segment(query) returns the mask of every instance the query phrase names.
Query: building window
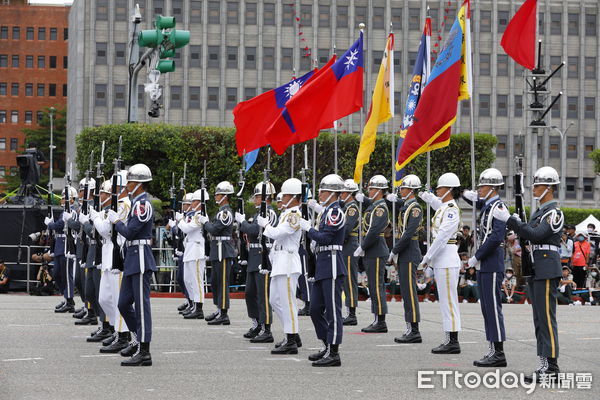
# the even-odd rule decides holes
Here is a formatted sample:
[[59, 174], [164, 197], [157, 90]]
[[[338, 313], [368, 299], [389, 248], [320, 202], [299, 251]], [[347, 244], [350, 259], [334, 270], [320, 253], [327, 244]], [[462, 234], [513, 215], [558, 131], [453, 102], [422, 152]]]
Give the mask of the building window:
[[182, 86], [170, 86], [170, 105], [169, 103], [170, 108], [179, 109], [182, 107]]
[[538, 31], [540, 35], [543, 35], [545, 32], [545, 13], [543, 12], [538, 12]]
[[229, 68], [234, 68], [234, 69], [238, 67], [238, 47], [236, 46], [227, 46], [226, 51], [227, 49], [227, 56], [226, 67]]
[[257, 3], [246, 3], [245, 8], [245, 24], [248, 25], [256, 25], [257, 23]]
[[567, 137], [567, 157], [570, 158], [577, 158], [577, 152], [578, 154], [577, 147], [577, 140], [579, 140], [575, 137]]
[[63, 97], [67, 97], [68, 86], [67, 84], [63, 84], [62, 87], [62, 95]]
[[263, 50], [263, 69], [266, 70], [274, 70], [275, 68], [275, 56], [274, 58], [275, 49], [272, 47], [264, 47]]
[[20, 40], [20, 27], [14, 26], [12, 32], [12, 39], [15, 40]]
[[509, 11], [499, 10], [498, 13], [498, 33], [503, 33], [505, 30], [509, 20]]
[[595, 97], [585, 97], [585, 106], [584, 115], [585, 119], [595, 119]]
[[117, 65], [125, 65], [126, 63], [126, 43], [115, 43], [115, 55], [114, 64]]
[[63, 68], [66, 69], [68, 68], [68, 56], [63, 56]]
[[26, 40], [34, 40], [34, 28], [32, 27], [27, 27], [26, 30]]
[[220, 2], [216, 1], [209, 1], [208, 4], [208, 23], [211, 24], [220, 24]]
[[593, 199], [593, 194], [594, 178], [583, 178], [583, 193], [582, 197], [585, 199]]
[[287, 71], [291, 71], [293, 68], [293, 48], [282, 48], [281, 51], [281, 69]]
[[[115, 3], [115, 18], [116, 22], [123, 22], [127, 21], [128, 17], [127, 12], [127, 0], [116, 0]], [[177, 21], [181, 21], [180, 19], [176, 19]]]
[[248, 100], [256, 96], [256, 88], [252, 88], [246, 87], [248, 88], [244, 88], [244, 100]]
[[8, 55], [2, 54], [0, 54], [0, 67], [5, 68], [9, 67], [8, 66]]
[[245, 63], [244, 68], [247, 69], [256, 69], [256, 47], [245, 47]]
[[49, 68], [54, 69], [56, 69], [57, 65], [57, 63], [56, 56], [49, 56]]
[[329, 50], [327, 49], [318, 49], [317, 55], [318, 61], [318, 63], [322, 65], [326, 64], [329, 58]]
[[497, 57], [497, 75], [500, 76], [508, 76], [508, 56], [504, 54], [498, 54]]
[[[0, 166], [0, 177], [5, 177], [6, 175], [6, 167], [4, 166]], [[5, 147], [5, 139], [0, 139], [4, 141], [4, 149]]]
[[52, 41], [56, 41], [57, 39], [57, 28], [50, 28], [50, 40]]
[[480, 32], [491, 32], [491, 11], [487, 10], [481, 10], [480, 13]]
[[18, 139], [16, 138], [11, 138], [10, 141], [10, 150], [12, 151], [16, 151], [18, 148]]
[[200, 45], [193, 45], [191, 46], [190, 46], [189, 67], [201, 67], [201, 62], [202, 46]]
[[190, 23], [202, 23], [202, 1], [192, 0], [190, 4]]
[[106, 97], [107, 85], [105, 84], [95, 84], [95, 106], [100, 107], [105, 107], [107, 103], [106, 101]]
[[188, 88], [189, 96], [188, 108], [193, 109], [200, 109], [200, 96], [201, 90], [199, 86], [191, 86]]
[[470, 102], [466, 101], [461, 101], [461, 115], [464, 116], [469, 116], [470, 114]]
[[[561, 56], [551, 56], [550, 59], [550, 64], [552, 69], [554, 69], [563, 62]], [[563, 77], [562, 76], [562, 72], [563, 68], [562, 68], [558, 70], [558, 72], [553, 76], [557, 78]]]
[[330, 6], [328, 5], [319, 5], [319, 17], [318, 26], [321, 27], [330, 27]]
[[208, 87], [208, 95], [207, 108], [210, 109], [219, 109], [219, 87]]
[[579, 14], [575, 13], [569, 13], [568, 16], [568, 35], [578, 36], [579, 34]]
[[97, 0], [96, 3], [96, 20], [99, 20], [104, 21], [108, 20], [108, 0]]
[[18, 96], [19, 94], [19, 83], [12, 83], [11, 86], [11, 96]]
[[11, 113], [11, 123], [18, 123], [19, 119], [19, 112], [16, 110], [12, 110]]
[[385, 8], [383, 7], [373, 7], [373, 12], [372, 25], [374, 29], [385, 29]]
[[588, 153], [594, 151], [595, 147], [595, 138], [591, 137], [584, 137], [584, 149], [585, 153]]
[[163, 11], [164, 9], [164, 0], [154, 0], [154, 14], [157, 14], [164, 15]]
[[107, 63], [107, 43], [105, 42], [96, 42], [96, 64], [99, 65], [106, 65]]
[[596, 57], [585, 57], [585, 79], [596, 79]]
[[0, 96], [6, 96], [7, 94], [7, 83], [5, 82], [0, 82]]
[[578, 78], [579, 76], [579, 57], [575, 56], [569, 56], [568, 59], [568, 63], [567, 67], [568, 71], [568, 78]]
[[586, 14], [585, 17], [585, 32], [586, 36], [596, 36], [597, 32], [597, 15], [595, 14]]
[[409, 30], [414, 30], [419, 31], [421, 23], [420, 18], [420, 9], [418, 8], [409, 8]]
[[236, 106], [237, 102], [237, 88], [235, 87], [230, 87], [226, 88], [226, 109], [232, 109]]
[[1, 26], [0, 29], [0, 39], [8, 39], [8, 27], [6, 26]]
[[37, 111], [36, 114], [36, 123], [40, 124], [44, 117], [44, 115], [43, 111]]
[[119, 85], [115, 84], [114, 86], [113, 84], [113, 107], [125, 107], [126, 103], [126, 86], [124, 85]]
[[45, 56], [38, 56], [37, 61], [37, 67], [40, 69], [44, 69], [45, 67]]
[[562, 14], [560, 13], [550, 13], [550, 33], [553, 35], [561, 35], [562, 33]]
[[570, 177], [566, 177], [566, 190], [565, 197], [571, 199], [576, 199], [577, 195], [577, 178]]
[[480, 53], [480, 58], [479, 67], [480, 71], [479, 72], [481, 76], [490, 76], [490, 54]]
[[210, 68], [220, 68], [220, 46], [208, 46], [208, 65], [206, 65]]
[[490, 115], [490, 95], [488, 94], [480, 94], [479, 99], [479, 116], [482, 117], [489, 117]]
[[523, 112], [523, 99], [522, 101], [523, 96], [521, 95], [515, 95], [514, 98], [515, 102], [514, 107], [514, 116], [517, 117], [521, 117]]
[[5, 110], [0, 110], [0, 123], [4, 124], [5, 122], [6, 124], [6, 118], [7, 114]]
[[38, 40], [46, 40], [46, 28], [42, 27], [38, 28]]
[[574, 96], [573, 97], [569, 96], [567, 98], [567, 118], [578, 118], [578, 97]]
[[558, 158], [560, 155], [560, 137], [556, 136], [551, 136], [547, 139], [549, 139], [549, 157], [554, 158]]
[[357, 29], [360, 23], [367, 23], [367, 7], [363, 7], [363, 6], [360, 7], [356, 6], [355, 9], [355, 22], [354, 24]]
[[349, 18], [348, 13], [348, 6], [338, 5], [337, 8], [337, 23], [336, 21], [337, 28], [348, 28], [348, 22]]
[[507, 136], [505, 135], [497, 135], [496, 156], [499, 157], [503, 157], [507, 156]]
[[49, 84], [49, 96], [52, 97], [56, 97], [56, 84]]
[[42, 97], [45, 96], [45, 85], [43, 84], [37, 84], [37, 95], [38, 97]]
[[312, 26], [312, 5], [310, 4], [301, 4], [300, 8], [300, 12], [301, 24], [308, 27]]
[[[553, 106], [551, 112], [551, 116], [554, 118], [560, 118], [561, 112], [561, 107], [562, 97], [558, 99], [558, 100]], [[556, 100], [556, 96], [552, 96], [552, 100]]]
[[32, 124], [32, 111], [25, 111], [25, 124]]
[[398, 7], [392, 7], [391, 10], [391, 21], [393, 25], [394, 30], [401, 30], [403, 25], [402, 20], [402, 8]]
[[229, 1], [231, 2], [227, 2], [227, 23], [237, 25], [239, 22], [239, 3], [237, 2], [233, 2]]
[[68, 28], [64, 28], [63, 31], [63, 40], [66, 41], [68, 40]]
[[19, 55], [12, 55], [11, 62], [12, 60], [11, 64], [12, 68], [19, 68]]

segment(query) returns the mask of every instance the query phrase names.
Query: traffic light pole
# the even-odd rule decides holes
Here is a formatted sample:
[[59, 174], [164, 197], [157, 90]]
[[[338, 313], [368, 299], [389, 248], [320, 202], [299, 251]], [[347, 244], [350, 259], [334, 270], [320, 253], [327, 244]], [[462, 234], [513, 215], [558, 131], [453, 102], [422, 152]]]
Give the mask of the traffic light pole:
[[140, 68], [138, 68], [140, 62], [139, 55], [138, 33], [141, 22], [141, 15], [139, 12], [139, 8], [136, 6], [132, 14], [130, 26], [132, 33], [129, 52], [129, 70], [128, 95], [127, 118], [128, 123], [133, 123], [137, 122], [138, 103], [137, 88], [137, 78]]

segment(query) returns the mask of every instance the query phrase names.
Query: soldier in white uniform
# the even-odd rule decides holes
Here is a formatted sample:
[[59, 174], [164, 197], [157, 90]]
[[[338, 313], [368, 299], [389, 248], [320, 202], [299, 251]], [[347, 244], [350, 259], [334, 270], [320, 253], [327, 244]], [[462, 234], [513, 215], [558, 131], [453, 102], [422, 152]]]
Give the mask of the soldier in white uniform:
[[178, 213], [176, 217], [179, 221], [177, 226], [186, 236], [184, 240], [184, 249], [183, 259], [184, 265], [184, 278], [185, 284], [189, 297], [193, 302], [193, 307], [190, 312], [184, 314], [184, 319], [204, 319], [203, 309], [202, 309], [204, 298], [204, 281], [206, 265], [205, 244], [203, 226], [199, 219], [200, 215], [199, 211], [202, 198], [202, 194], [204, 191], [204, 200], [209, 199], [207, 189], [197, 189], [192, 196], [192, 201], [190, 210], [185, 217], [183, 214]]
[[446, 173], [439, 177], [435, 195], [427, 191], [419, 193], [419, 197], [436, 211], [432, 219], [432, 235], [433, 241], [423, 259], [420, 266], [429, 265], [433, 267], [442, 318], [442, 323], [445, 334], [445, 339], [443, 343], [431, 351], [435, 354], [457, 354], [461, 352], [458, 340], [458, 333], [461, 329], [461, 322], [458, 301], [457, 287], [459, 277], [460, 261], [456, 239], [460, 224], [460, 210], [455, 200], [460, 196], [460, 180], [454, 173]]
[[301, 216], [299, 208], [302, 186], [302, 182], [294, 177], [285, 181], [281, 188], [283, 209], [285, 209], [280, 216], [278, 224], [275, 228], [270, 223], [269, 218], [258, 216], [256, 221], [264, 229], [263, 234], [274, 240], [270, 255], [272, 269], [271, 273], [270, 302], [273, 310], [283, 325], [283, 330], [286, 336], [284, 342], [271, 351], [271, 354], [297, 354], [299, 345], [297, 308], [296, 303], [296, 291], [300, 274], [302, 270], [299, 249], [302, 232], [299, 223]]

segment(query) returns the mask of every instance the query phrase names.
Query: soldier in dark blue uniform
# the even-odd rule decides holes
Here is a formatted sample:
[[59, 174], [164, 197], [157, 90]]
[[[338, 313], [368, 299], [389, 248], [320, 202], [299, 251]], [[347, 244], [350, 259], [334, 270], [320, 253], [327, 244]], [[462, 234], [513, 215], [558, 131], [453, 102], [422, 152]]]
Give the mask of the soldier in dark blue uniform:
[[[420, 313], [417, 291], [417, 278], [416, 274], [417, 268], [422, 259], [418, 241], [418, 232], [421, 227], [423, 218], [423, 211], [415, 196], [415, 191], [421, 187], [421, 180], [416, 175], [406, 175], [400, 183], [400, 206], [398, 218], [398, 237], [387, 261], [396, 263], [399, 277], [400, 290], [403, 301], [405, 318], [407, 329], [403, 335], [393, 340], [398, 343], [421, 343], [422, 339], [419, 331]], [[396, 194], [389, 194], [395, 196], [391, 200], [396, 201]]]
[[319, 198], [320, 204], [323, 208], [319, 215], [318, 222], [318, 229], [312, 228], [309, 221], [302, 219], [300, 223], [301, 228], [306, 231], [309, 238], [315, 242], [316, 266], [314, 273], [314, 284], [311, 299], [310, 312], [317, 336], [324, 344], [324, 348], [319, 352], [309, 356], [309, 360], [313, 362], [313, 366], [319, 367], [340, 366], [341, 362], [338, 350], [339, 345], [342, 341], [343, 327], [341, 294], [344, 286], [344, 278], [346, 274], [346, 268], [342, 254], [344, 238], [345, 215], [338, 200], [339, 194], [343, 189], [345, 183], [339, 176], [332, 174], [324, 177], [319, 186]]
[[130, 331], [135, 332], [138, 343], [133, 342], [128, 348], [122, 351], [121, 355], [132, 357], [128, 360], [121, 362], [121, 366], [152, 366], [152, 360], [150, 350], [150, 344], [152, 336], [152, 327], [150, 297], [150, 282], [152, 275], [157, 269], [151, 247], [153, 222], [153, 210], [146, 191], [148, 183], [153, 179], [150, 169], [145, 164], [136, 164], [129, 168], [127, 176], [127, 190], [132, 197], [131, 209], [126, 222], [120, 220], [118, 213], [113, 210], [108, 211], [108, 217], [111, 223], [115, 224], [115, 229], [126, 239], [125, 248], [124, 271], [119, 295], [118, 308]]
[[537, 344], [537, 354], [539, 358], [540, 365], [532, 376], [526, 377], [529, 381], [540, 380], [541, 375], [548, 375], [556, 380], [559, 371], [557, 360], [559, 355], [558, 334], [556, 315], [557, 294], [562, 272], [559, 252], [564, 221], [564, 216], [554, 198], [555, 188], [560, 182], [558, 173], [553, 168], [545, 166], [537, 170], [533, 178], [533, 195], [540, 203], [539, 207], [532, 215], [528, 223], [520, 221], [517, 217], [510, 215], [506, 207], [497, 207], [493, 212], [494, 218], [507, 222], [507, 227], [515, 232], [522, 241], [530, 241], [533, 260], [533, 273], [528, 279], [529, 295], [532, 302], [533, 317]]
[[340, 195], [340, 199], [343, 204], [346, 219], [345, 228], [345, 236], [342, 254], [346, 265], [347, 273], [344, 286], [345, 298], [345, 303], [348, 310], [348, 314], [343, 321], [343, 325], [357, 325], [356, 310], [358, 303], [358, 258], [353, 255], [359, 245], [358, 237], [359, 233], [360, 217], [360, 213], [358, 204], [353, 196], [359, 189], [357, 183], [352, 179], [348, 179], [344, 181], [344, 188]]
[[234, 193], [233, 186], [228, 181], [223, 181], [216, 186], [215, 193], [215, 201], [219, 206], [219, 210], [211, 222], [207, 217], [202, 215], [198, 217], [198, 222], [204, 224], [204, 228], [210, 235], [210, 255], [209, 260], [211, 263], [211, 288], [213, 296], [213, 301], [218, 310], [205, 318], [209, 325], [229, 325], [230, 321], [227, 313], [230, 303], [229, 295], [230, 291], [229, 285], [232, 265], [236, 252], [232, 240], [234, 216], [229, 203], [229, 195]]
[[481, 359], [473, 362], [474, 366], [483, 367], [505, 367], [507, 364], [503, 346], [505, 339], [505, 331], [502, 307], [502, 283], [504, 279], [504, 251], [503, 246], [506, 230], [506, 223], [493, 217], [493, 210], [498, 207], [506, 207], [498, 195], [498, 190], [504, 183], [502, 173], [493, 167], [483, 171], [479, 177], [478, 192], [472, 191], [465, 191], [463, 197], [470, 203], [476, 202], [476, 207], [480, 209], [478, 238], [480, 243], [475, 255], [470, 258], [468, 262], [469, 267], [480, 266], [477, 276], [481, 308], [484, 319], [486, 339], [489, 343], [488, 353]]

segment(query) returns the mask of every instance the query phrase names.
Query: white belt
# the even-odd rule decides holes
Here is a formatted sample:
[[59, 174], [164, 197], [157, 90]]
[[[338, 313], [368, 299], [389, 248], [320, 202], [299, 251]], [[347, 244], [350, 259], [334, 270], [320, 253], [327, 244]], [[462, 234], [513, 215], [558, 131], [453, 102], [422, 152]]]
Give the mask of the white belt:
[[213, 238], [214, 240], [223, 241], [227, 240], [231, 240], [231, 236], [217, 236]]
[[[249, 243], [248, 248], [262, 248], [262, 244], [258, 243]], [[269, 248], [273, 247], [272, 246], [272, 244], [270, 243], [266, 243], [266, 247]]]
[[343, 250], [343, 246], [341, 245], [330, 245], [326, 246], [318, 246], [316, 249], [317, 252], [332, 251], [336, 250], [339, 251]]
[[127, 247], [131, 246], [142, 245], [151, 245], [151, 239], [140, 239], [142, 240], [137, 240], [127, 241], [126, 244]]
[[281, 245], [275, 245], [274, 247], [273, 245], [273, 250], [276, 251], [284, 251], [289, 253], [292, 254], [296, 252], [296, 250], [290, 250], [285, 248]]
[[55, 236], [54, 234], [55, 238], [63, 238], [67, 235], [63, 234], [55, 234]]
[[90, 239], [88, 243], [88, 244], [93, 245], [91, 244], [96, 244], [96, 240]]
[[532, 245], [533, 251], [540, 250], [547, 250], [559, 252], [559, 247], [554, 245]]

